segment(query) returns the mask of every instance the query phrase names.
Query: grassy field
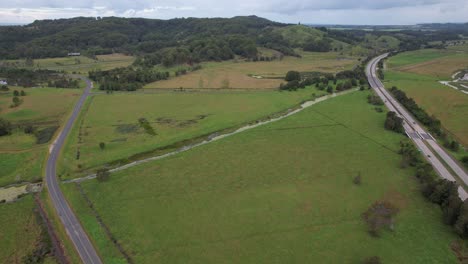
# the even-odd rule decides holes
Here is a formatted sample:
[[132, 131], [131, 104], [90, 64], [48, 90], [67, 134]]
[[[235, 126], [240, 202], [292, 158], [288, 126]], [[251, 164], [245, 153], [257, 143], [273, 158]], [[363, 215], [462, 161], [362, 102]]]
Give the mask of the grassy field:
[[[29, 195], [12, 204], [0, 204], [0, 223], [2, 223], [2, 228], [0, 228], [0, 263], [24, 263], [22, 260], [25, 256], [32, 252], [41, 238], [41, 229], [33, 212], [34, 202], [32, 195]], [[45, 263], [55, 263], [52, 258], [46, 258]]]
[[[424, 201], [412, 170], [399, 169], [400, 156], [395, 152], [404, 136], [383, 130], [385, 113], [377, 113], [366, 101], [367, 92], [356, 92], [321, 103], [287, 119], [224, 139], [161, 161], [146, 164], [113, 174], [108, 182], [100, 183], [94, 180], [82, 183], [83, 188], [106, 224], [136, 263], [361, 263], [364, 258], [376, 255], [381, 257], [383, 263], [457, 263], [449, 245], [456, 239], [449, 226], [442, 225], [440, 208]], [[360, 215], [377, 200], [388, 200], [400, 209], [394, 232], [385, 231], [380, 238], [370, 237]], [[80, 219], [87, 230], [94, 230], [90, 236], [99, 245], [100, 253], [108, 263], [119, 257], [96, 227], [96, 221], [88, 215], [74, 184], [64, 185], [66, 193], [75, 208], [81, 208]], [[355, 185], [352, 180], [360, 172], [362, 176], [362, 185]]]
[[385, 75], [385, 85], [388, 87], [396, 86], [404, 91], [429, 113], [435, 116], [441, 120], [444, 127], [454, 135], [463, 145], [468, 146], [468, 125], [467, 121], [468, 111], [468, 96], [449, 87], [443, 85], [438, 82], [440, 80], [449, 80], [451, 75], [461, 67], [460, 61], [468, 65], [468, 53], [465, 55], [451, 55], [445, 56], [444, 53], [449, 53], [452, 51], [425, 50], [420, 51], [406, 52], [398, 55], [389, 59], [388, 64], [389, 67]]
[[443, 80], [450, 80], [452, 75], [458, 70], [468, 68], [468, 52], [458, 52], [454, 50], [442, 50], [429, 49], [425, 50], [421, 50], [408, 52], [403, 53], [391, 58], [388, 63], [389, 69], [429, 76]]
[[[0, 115], [12, 122], [59, 122], [70, 109], [81, 94], [81, 90], [75, 89], [47, 88], [11, 88], [10, 92], [5, 94], [0, 94]], [[19, 106], [14, 108], [10, 108], [13, 90], [24, 90], [27, 95], [21, 98], [24, 102]]]
[[[283, 81], [282, 79], [288, 71], [293, 70], [304, 72], [320, 71], [321, 72], [336, 72], [351, 68], [358, 63], [357, 57], [342, 56], [334, 52], [323, 53], [301, 52], [302, 58], [286, 57], [282, 60], [278, 60], [267, 62], [252, 62], [236, 61], [212, 62], [202, 63], [202, 69], [188, 74], [167, 80], [151, 83], [145, 86], [145, 88], [226, 88], [248, 88], [257, 89], [278, 88]], [[256, 78], [251, 76], [274, 77], [279, 79], [261, 78]]]
[[[318, 91], [314, 88], [308, 88], [293, 92], [266, 91], [262, 92], [228, 92], [180, 93], [130, 94], [96, 95], [86, 104], [86, 109], [74, 128], [65, 147], [60, 164], [59, 174], [65, 177], [79, 169], [84, 170], [113, 161], [127, 158], [133, 155], [165, 146], [184, 140], [213, 133], [222, 129], [236, 126], [262, 118], [276, 112], [283, 111], [305, 100], [312, 98], [312, 93], [318, 95], [325, 92]], [[139, 118], [147, 118], [157, 135], [149, 135], [139, 124]], [[106, 145], [104, 151], [98, 146], [103, 141]], [[77, 149], [80, 149], [80, 157], [77, 161]]]
[[[38, 129], [53, 126], [59, 126], [64, 120], [74, 103], [78, 98], [81, 92], [80, 90], [74, 89], [40, 88], [29, 88], [25, 89], [17, 88], [12, 88], [10, 93], [0, 94], [0, 117], [4, 118], [14, 124], [31, 124]], [[28, 181], [33, 181], [41, 179], [43, 164], [46, 153], [48, 150], [46, 145], [37, 145], [35, 136], [30, 134], [25, 134], [22, 129], [15, 129], [11, 135], [0, 137], [0, 168], [0, 186], [6, 185], [17, 182]], [[14, 108], [10, 108], [13, 90], [24, 90], [27, 95], [22, 97], [23, 103], [19, 106]]]
[[6, 62], [10, 63], [15, 64], [20, 67], [39, 69], [63, 70], [69, 73], [75, 72], [84, 74], [92, 70], [107, 70], [119, 67], [124, 67], [128, 66], [132, 64], [135, 58], [131, 56], [129, 56], [122, 54], [111, 54], [107, 55], [100, 55], [96, 56], [96, 60], [84, 56], [70, 57], [54, 58], [38, 59], [34, 60], [34, 66], [26, 66], [24, 60], [11, 60]]

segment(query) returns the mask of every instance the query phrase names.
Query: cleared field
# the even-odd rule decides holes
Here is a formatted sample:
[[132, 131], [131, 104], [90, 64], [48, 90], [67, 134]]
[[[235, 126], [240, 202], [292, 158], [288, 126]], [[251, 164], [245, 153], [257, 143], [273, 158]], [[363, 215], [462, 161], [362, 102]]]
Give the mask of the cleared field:
[[[446, 86], [442, 85], [438, 81], [452, 75], [460, 66], [461, 61], [468, 65], [468, 56], [462, 57], [455, 57], [451, 56], [438, 59], [440, 64], [448, 65], [445, 71], [441, 70], [438, 74], [434, 73], [434, 69], [439, 69], [440, 65], [418, 61], [412, 69], [412, 65], [408, 65], [404, 67], [394, 67], [402, 61], [410, 61], [415, 55], [411, 52], [406, 52], [390, 58], [388, 64], [390, 67], [385, 75], [386, 87], [396, 86], [404, 91], [429, 113], [434, 115], [440, 119], [444, 127], [454, 135], [463, 145], [468, 146], [468, 124], [467, 120], [468, 112], [468, 96], [458, 91]], [[430, 56], [437, 56], [438, 51], [434, 50]], [[419, 51], [414, 52], [418, 55]], [[434, 60], [428, 59], [429, 62]]]
[[[0, 228], [0, 263], [24, 263], [23, 258], [34, 250], [41, 237], [41, 229], [33, 212], [34, 204], [33, 197], [29, 195], [14, 203], [10, 204], [0, 204], [0, 223], [2, 223], [2, 228]], [[47, 259], [45, 263], [54, 263], [52, 259]]]
[[430, 76], [441, 79], [449, 80], [453, 73], [454, 73], [458, 70], [468, 68], [468, 52], [458, 52], [451, 50], [437, 50], [429, 49], [427, 50], [421, 50], [403, 53], [391, 58], [388, 63], [389, 69]]
[[[5, 94], [0, 94], [0, 117], [4, 118], [15, 124], [31, 124], [37, 129], [41, 129], [52, 126], [59, 126], [82, 91], [74, 89], [40, 88], [12, 88], [11, 91]], [[11, 135], [0, 137], [0, 179], [0, 186], [6, 185], [17, 182], [38, 180], [41, 178], [44, 159], [47, 152], [47, 146], [37, 144], [35, 135], [25, 134], [22, 129], [15, 129]], [[27, 96], [19, 97], [24, 101], [21, 105], [14, 108], [10, 108], [13, 90], [24, 90]]]
[[92, 70], [107, 70], [120, 67], [125, 67], [131, 65], [135, 59], [133, 56], [129, 56], [122, 54], [110, 54], [108, 55], [97, 55], [95, 60], [88, 57], [83, 56], [69, 57], [55, 58], [37, 59], [33, 61], [34, 66], [26, 66], [25, 61], [23, 60], [11, 60], [6, 62], [10, 63], [15, 64], [20, 67], [39, 69], [63, 70], [69, 73], [75, 72], [82, 73], [86, 73]]
[[[11, 88], [10, 92], [6, 94], [0, 94], [0, 115], [12, 122], [37, 122], [60, 121], [71, 108], [80, 95], [82, 90], [74, 89], [48, 88]], [[26, 96], [20, 97], [24, 102], [19, 106], [14, 108], [10, 108], [13, 90], [24, 91], [26, 92]]]
[[[302, 58], [286, 57], [282, 60], [278, 60], [267, 62], [250, 62], [238, 61], [214, 62], [202, 63], [202, 69], [188, 74], [167, 80], [151, 83], [145, 86], [145, 88], [230, 88], [260, 89], [277, 88], [283, 81], [282, 79], [288, 71], [293, 70], [304, 72], [310, 72], [314, 71], [325, 72], [336, 72], [351, 68], [358, 63], [357, 57], [344, 56], [334, 52], [323, 53], [301, 52]], [[278, 79], [260, 78], [254, 76], [271, 77], [275, 77]]]
[[[136, 263], [361, 263], [364, 258], [376, 255], [381, 257], [383, 263], [456, 263], [456, 259], [450, 248], [450, 243], [456, 239], [450, 228], [442, 224], [440, 209], [424, 201], [412, 170], [399, 169], [400, 156], [394, 152], [404, 137], [383, 129], [385, 114], [376, 112], [366, 101], [367, 92], [356, 92], [321, 103], [287, 119], [221, 140], [167, 159], [132, 168], [112, 175], [108, 182], [102, 183], [95, 181], [83, 182], [82, 186], [105, 223]], [[384, 232], [380, 238], [370, 237], [360, 215], [376, 200], [390, 201], [400, 209], [394, 232]], [[100, 245], [100, 253], [107, 262], [120, 257], [115, 251], [101, 244], [107, 241], [102, 232], [91, 232], [91, 238]], [[64, 185], [67, 195], [75, 208], [83, 208], [83, 200], [73, 184]], [[83, 210], [80, 219], [87, 230], [96, 230], [96, 222]], [[352, 180], [360, 172], [362, 176], [362, 185], [354, 185]]]
[[[262, 92], [236, 92], [172, 93], [95, 95], [86, 105], [86, 109], [74, 128], [67, 142], [60, 164], [59, 174], [66, 178], [71, 173], [85, 171], [96, 166], [117, 160], [125, 159], [133, 155], [169, 145], [184, 140], [190, 139], [198, 136], [207, 135], [223, 129], [240, 125], [246, 122], [253, 121], [279, 111], [283, 111], [307, 99], [311, 99], [314, 93], [318, 95], [324, 93], [313, 88], [308, 88], [293, 92], [266, 91]], [[156, 135], [149, 134], [139, 123], [139, 118], [145, 118], [153, 129]], [[105, 143], [105, 149], [101, 150], [99, 146], [101, 142]], [[77, 161], [77, 152], [78, 148], [80, 153]]]

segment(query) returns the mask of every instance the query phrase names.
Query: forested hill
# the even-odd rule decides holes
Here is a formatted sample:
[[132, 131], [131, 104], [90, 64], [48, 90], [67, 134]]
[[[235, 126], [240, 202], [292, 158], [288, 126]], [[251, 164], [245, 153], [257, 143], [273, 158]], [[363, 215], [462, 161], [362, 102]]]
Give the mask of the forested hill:
[[115, 17], [97, 18], [80, 17], [69, 19], [47, 20], [36, 21], [30, 24], [22, 26], [6, 26], [0, 27], [0, 57], [9, 59], [30, 57], [34, 58], [66, 56], [68, 52], [76, 51], [84, 53], [99, 54], [114, 52], [141, 53], [150, 53], [166, 47], [177, 47], [198, 40], [204, 40], [211, 38], [222, 40], [229, 36], [242, 36], [245, 42], [254, 42], [257, 36], [270, 27], [282, 27], [287, 25], [254, 16], [223, 18], [185, 18], [166, 20], [135, 18], [119, 18]]
[[429, 42], [459, 39], [461, 35], [468, 35], [466, 24], [439, 30], [406, 30], [396, 31], [334, 30], [323, 27], [315, 27], [279, 23], [254, 16], [241, 16], [230, 18], [182, 18], [166, 20], [135, 18], [125, 18], [111, 17], [101, 18], [81, 17], [66, 19], [36, 21], [25, 26], [0, 26], [0, 59], [62, 57], [71, 52], [79, 52], [86, 56], [91, 56], [119, 52], [138, 56], [136, 64], [146, 66], [161, 64], [167, 66], [184, 63], [190, 64], [202, 61], [215, 61], [228, 60], [237, 56], [254, 60], [261, 58], [257, 48], [263, 47], [275, 50], [286, 56], [298, 56], [296, 49], [319, 52], [335, 51], [360, 56], [367, 56], [384, 51], [416, 49], [427, 46]]

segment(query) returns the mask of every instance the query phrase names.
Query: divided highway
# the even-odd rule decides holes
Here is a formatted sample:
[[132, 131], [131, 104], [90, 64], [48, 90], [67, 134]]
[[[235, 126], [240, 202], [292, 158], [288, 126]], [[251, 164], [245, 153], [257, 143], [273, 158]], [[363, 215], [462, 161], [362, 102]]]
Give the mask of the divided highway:
[[[378, 62], [388, 56], [388, 54], [383, 54], [371, 60], [366, 68], [366, 73], [369, 83], [376, 93], [384, 102], [386, 106], [389, 110], [394, 112], [403, 119], [403, 126], [407, 135], [413, 141], [424, 156], [427, 161], [430, 162], [440, 176], [450, 181], [457, 181], [454, 177], [439, 159], [439, 157], [443, 160], [458, 177], [461, 180], [468, 186], [468, 176], [464, 170], [441, 148], [432, 136], [421, 126], [418, 123], [392, 96], [385, 88], [381, 81], [376, 77], [377, 66]], [[461, 187], [459, 187], [459, 197], [463, 200], [468, 199], [468, 193]], [[439, 156], [434, 155], [433, 151], [438, 155]]]
[[50, 148], [50, 153], [46, 167], [46, 176], [45, 180], [52, 203], [70, 239], [73, 243], [83, 263], [101, 264], [102, 262], [94, 247], [65, 198], [60, 189], [56, 173], [56, 163], [65, 140], [79, 114], [84, 103], [89, 95], [93, 85], [91, 81], [83, 77], [78, 77], [86, 81], [87, 85], [84, 92], [75, 106], [72, 113], [65, 126], [55, 141]]

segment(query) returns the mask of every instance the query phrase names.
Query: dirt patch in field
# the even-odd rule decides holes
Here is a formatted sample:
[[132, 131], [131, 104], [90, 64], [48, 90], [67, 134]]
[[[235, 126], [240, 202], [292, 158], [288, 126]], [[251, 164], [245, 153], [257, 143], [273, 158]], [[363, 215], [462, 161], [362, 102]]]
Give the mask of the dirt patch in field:
[[140, 126], [137, 124], [121, 124], [117, 125], [113, 125], [115, 126], [115, 131], [120, 134], [126, 134], [135, 133], [139, 130]]
[[35, 192], [39, 192], [41, 189], [41, 184], [25, 184], [27, 185], [18, 186], [14, 186], [6, 188], [0, 188], [0, 202], [13, 202], [15, 201], [22, 196], [28, 193]]

